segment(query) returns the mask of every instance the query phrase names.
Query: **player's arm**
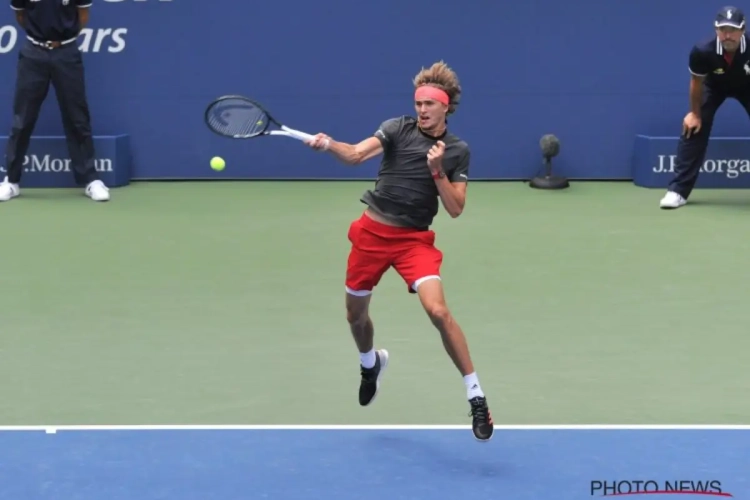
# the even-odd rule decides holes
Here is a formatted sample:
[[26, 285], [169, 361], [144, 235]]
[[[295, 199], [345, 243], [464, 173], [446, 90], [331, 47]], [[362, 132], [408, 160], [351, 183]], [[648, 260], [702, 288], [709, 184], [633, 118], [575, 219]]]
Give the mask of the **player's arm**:
[[701, 116], [701, 108], [703, 96], [703, 79], [711, 72], [710, 64], [705, 55], [698, 47], [694, 47], [690, 52], [689, 61], [689, 69], [691, 76], [689, 91], [689, 97], [690, 111], [700, 118]]
[[442, 203], [445, 209], [452, 218], [456, 218], [461, 215], [465, 207], [468, 181], [468, 175], [470, 160], [470, 152], [467, 148], [457, 167], [452, 171], [441, 178], [436, 179], [436, 185]]
[[11, 0], [10, 3], [11, 8], [14, 10], [16, 20], [19, 26], [24, 27], [25, 21], [25, 14], [26, 0]]
[[75, 0], [78, 8], [79, 18], [81, 29], [85, 28], [89, 21], [89, 16], [90, 8], [92, 4], [92, 0]]
[[328, 139], [327, 151], [334, 155], [338, 160], [348, 165], [357, 165], [365, 162], [383, 152], [383, 147], [380, 140], [375, 137], [370, 137], [354, 145], [336, 141], [332, 139]]
[[388, 152], [396, 141], [399, 135], [401, 128], [401, 120], [397, 119], [389, 119], [382, 123], [373, 136], [366, 139], [356, 144], [349, 144], [336, 141], [329, 137], [323, 134], [319, 134], [311, 141], [308, 144], [315, 149], [328, 151], [332, 154], [340, 161], [349, 165], [357, 165], [363, 163], [376, 156]]

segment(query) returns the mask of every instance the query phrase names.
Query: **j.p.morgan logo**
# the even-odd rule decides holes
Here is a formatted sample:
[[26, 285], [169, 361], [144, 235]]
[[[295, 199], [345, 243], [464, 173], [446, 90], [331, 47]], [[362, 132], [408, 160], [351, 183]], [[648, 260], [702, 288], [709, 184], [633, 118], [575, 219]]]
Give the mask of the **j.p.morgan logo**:
[[[57, 158], [51, 155], [32, 155], [25, 156], [23, 165], [24, 172], [55, 173], [65, 173], [72, 172], [71, 159]], [[98, 172], [113, 172], [113, 163], [112, 159], [107, 158], [95, 159], [95, 167]], [[0, 165], [0, 172], [4, 173], [8, 170], [5, 165]]]
[[[725, 158], [716, 159], [710, 158], [705, 160], [700, 170], [700, 173], [721, 175], [731, 179], [737, 178], [741, 175], [750, 173], [750, 160], [737, 158], [733, 159]], [[677, 157], [676, 155], [658, 155], [657, 161], [653, 168], [653, 172], [659, 174], [673, 174]]]

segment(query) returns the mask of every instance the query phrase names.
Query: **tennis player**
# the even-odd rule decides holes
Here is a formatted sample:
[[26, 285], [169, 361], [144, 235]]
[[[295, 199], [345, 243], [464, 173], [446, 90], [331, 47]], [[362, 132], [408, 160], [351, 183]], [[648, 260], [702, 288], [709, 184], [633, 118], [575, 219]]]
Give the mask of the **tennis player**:
[[487, 441], [493, 436], [494, 426], [485, 395], [480, 386], [463, 331], [447, 307], [440, 275], [443, 254], [435, 245], [435, 234], [430, 228], [441, 201], [446, 212], [453, 218], [460, 216], [465, 206], [470, 157], [468, 144], [447, 131], [447, 116], [454, 113], [462, 91], [457, 76], [443, 61], [419, 72], [414, 79], [416, 117], [404, 116], [385, 120], [372, 136], [355, 145], [339, 142], [324, 134], [318, 134], [306, 144], [317, 150], [328, 151], [345, 164], [356, 165], [383, 154], [375, 189], [366, 191], [361, 200], [367, 207], [361, 217], [350, 224], [348, 235], [351, 245], [345, 281], [347, 318], [360, 355], [361, 371], [359, 402], [362, 406], [370, 405], [378, 393], [382, 376], [389, 363], [389, 351], [374, 348], [374, 328], [369, 312], [371, 294], [385, 272], [392, 266], [405, 282], [409, 293], [416, 294], [430, 319], [441, 335], [444, 348], [463, 377], [471, 410], [473, 433], [478, 440]]

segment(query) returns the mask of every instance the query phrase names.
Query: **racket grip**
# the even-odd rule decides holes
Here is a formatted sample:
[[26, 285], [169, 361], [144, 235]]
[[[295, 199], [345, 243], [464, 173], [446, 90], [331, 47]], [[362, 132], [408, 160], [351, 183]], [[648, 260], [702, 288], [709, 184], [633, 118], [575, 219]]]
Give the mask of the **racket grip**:
[[292, 137], [301, 141], [307, 141], [312, 140], [315, 136], [296, 130], [295, 130], [285, 126], [280, 127]]

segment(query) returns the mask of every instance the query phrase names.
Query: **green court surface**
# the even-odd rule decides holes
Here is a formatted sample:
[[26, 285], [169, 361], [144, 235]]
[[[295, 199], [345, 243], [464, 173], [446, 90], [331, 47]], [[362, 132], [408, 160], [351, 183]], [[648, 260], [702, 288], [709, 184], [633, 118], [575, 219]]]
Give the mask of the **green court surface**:
[[[390, 349], [392, 363], [375, 406], [365, 409], [358, 407], [359, 360], [345, 321], [343, 285], [348, 225], [364, 209], [358, 198], [371, 182], [139, 183], [115, 191], [109, 204], [94, 204], [76, 191], [26, 190], [21, 198], [0, 206], [3, 258], [0, 329], [0, 425], [81, 424], [470, 424], [463, 382], [444, 353], [439, 336], [392, 269], [374, 295], [372, 308], [377, 346]], [[747, 358], [750, 346], [748, 303], [750, 193], [741, 191], [697, 191], [693, 204], [672, 213], [657, 209], [662, 192], [639, 189], [628, 183], [576, 183], [563, 192], [534, 191], [522, 183], [472, 183], [465, 214], [454, 221], [441, 212], [436, 223], [437, 244], [445, 253], [443, 276], [450, 308], [467, 333], [478, 373], [498, 424], [737, 424], [749, 421]]]

